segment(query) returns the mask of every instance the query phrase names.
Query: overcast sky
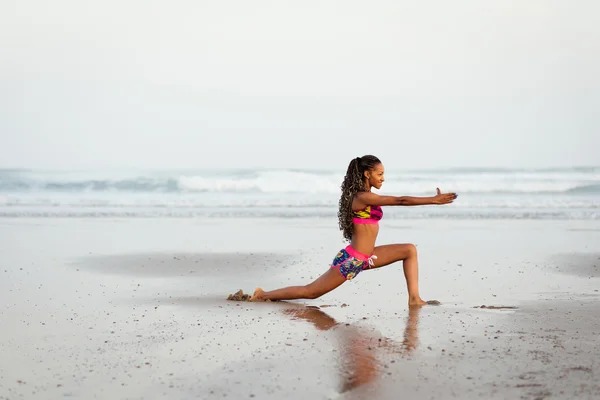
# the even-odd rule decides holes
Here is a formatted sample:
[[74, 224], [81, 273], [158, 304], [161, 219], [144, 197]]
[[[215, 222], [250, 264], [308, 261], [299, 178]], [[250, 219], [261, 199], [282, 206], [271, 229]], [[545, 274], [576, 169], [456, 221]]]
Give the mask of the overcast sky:
[[432, 168], [466, 166], [503, 167], [538, 167], [600, 164], [600, 2], [594, 0], [413, 1], [351, 1], [175, 0], [169, 1], [137, 0], [69, 1], [15, 0], [0, 2], [0, 167], [63, 168], [211, 168], [248, 167], [346, 168], [349, 159], [368, 153], [377, 154], [388, 168]]

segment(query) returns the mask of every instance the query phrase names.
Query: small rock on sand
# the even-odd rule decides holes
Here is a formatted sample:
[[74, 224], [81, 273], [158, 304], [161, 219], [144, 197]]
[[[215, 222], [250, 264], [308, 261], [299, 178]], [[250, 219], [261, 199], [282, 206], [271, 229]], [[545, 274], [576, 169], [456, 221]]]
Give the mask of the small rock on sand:
[[235, 293], [228, 296], [227, 300], [240, 301], [250, 301], [251, 295], [247, 294], [244, 293], [242, 289], [240, 289]]

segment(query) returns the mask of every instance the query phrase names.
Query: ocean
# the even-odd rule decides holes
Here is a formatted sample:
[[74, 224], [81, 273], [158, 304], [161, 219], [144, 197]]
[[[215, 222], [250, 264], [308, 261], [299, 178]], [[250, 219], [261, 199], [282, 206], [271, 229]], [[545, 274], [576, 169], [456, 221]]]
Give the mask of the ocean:
[[[56, 171], [13, 169], [0, 169], [0, 217], [122, 217], [183, 218], [206, 217], [225, 218], [264, 217], [287, 218], [336, 218], [341, 182], [346, 170], [306, 170], [284, 169], [237, 170], [125, 171]], [[453, 204], [441, 206], [389, 207], [385, 208], [385, 218], [403, 219], [436, 218], [467, 219], [600, 219], [600, 166], [574, 168], [522, 169], [497, 169], [463, 168], [386, 172], [386, 182], [378, 193], [393, 195], [432, 196], [438, 186], [443, 192], [455, 192], [460, 195]]]

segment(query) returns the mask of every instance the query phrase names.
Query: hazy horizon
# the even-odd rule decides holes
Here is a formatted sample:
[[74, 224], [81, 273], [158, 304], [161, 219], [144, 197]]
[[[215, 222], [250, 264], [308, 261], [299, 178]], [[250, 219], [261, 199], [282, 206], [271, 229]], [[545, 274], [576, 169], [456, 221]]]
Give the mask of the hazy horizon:
[[69, 170], [128, 169], [149, 170], [270, 168], [344, 171], [352, 157], [375, 153], [390, 171], [455, 168], [520, 168], [593, 167], [600, 166], [600, 26], [594, 17], [600, 14], [600, 2], [545, 1], [486, 3], [471, 1], [422, 3], [387, 1], [366, 4], [355, 1], [285, 3], [229, 1], [215, 3], [184, 0], [167, 3], [144, 1], [87, 3], [70, 0], [48, 3], [36, 0], [0, 4], [0, 168]]
[[[328, 168], [310, 167], [288, 167], [284, 166], [264, 167], [228, 167], [224, 168], [204, 167], [186, 167], [182, 168], [174, 167], [125, 167], [113, 166], [91, 167], [9, 167], [0, 166], [0, 171], [48, 172], [52, 173], [79, 172], [96, 172], [103, 173], [117, 172], [132, 173], [136, 172], [145, 173], [157, 172], [168, 173], [182, 173], [205, 172], [220, 171], [229, 173], [229, 172], [253, 170], [260, 171], [286, 171], [311, 172], [315, 173], [324, 172], [328, 173], [336, 171], [346, 172], [347, 165], [329, 167]], [[503, 167], [461, 166], [446, 167], [442, 166], [438, 167], [404, 167], [391, 169], [386, 167], [386, 173], [390, 173], [394, 175], [401, 175], [403, 171], [410, 172], [471, 172], [475, 173], [496, 172], [541, 172], [589, 170], [593, 170], [600, 173], [600, 165], [593, 165], [554, 166], [540, 166], [532, 167], [510, 166]]]

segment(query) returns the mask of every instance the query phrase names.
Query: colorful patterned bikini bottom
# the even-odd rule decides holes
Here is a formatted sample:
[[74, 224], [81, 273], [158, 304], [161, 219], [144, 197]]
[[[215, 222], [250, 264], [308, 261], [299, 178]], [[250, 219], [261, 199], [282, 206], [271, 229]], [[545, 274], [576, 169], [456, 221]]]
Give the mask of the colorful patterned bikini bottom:
[[374, 259], [378, 258], [374, 255], [369, 256], [355, 250], [350, 244], [346, 248], [342, 249], [338, 252], [330, 267], [338, 269], [342, 276], [347, 280], [351, 280], [362, 271], [370, 268], [374, 266]]

